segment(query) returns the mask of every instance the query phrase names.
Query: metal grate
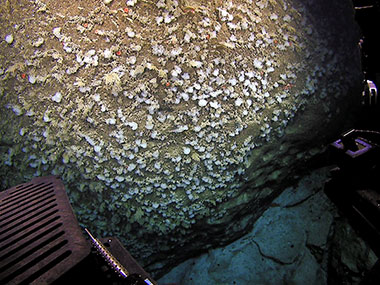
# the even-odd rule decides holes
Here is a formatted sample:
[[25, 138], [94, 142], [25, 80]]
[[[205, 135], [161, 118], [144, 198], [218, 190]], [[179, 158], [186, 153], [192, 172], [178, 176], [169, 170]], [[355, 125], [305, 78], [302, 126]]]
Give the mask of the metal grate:
[[87, 256], [90, 252], [90, 247], [83, 235], [72, 210], [62, 182], [56, 176], [49, 176], [34, 179], [30, 182], [13, 187], [0, 193], [0, 284], [50, 284], [72, 268]]

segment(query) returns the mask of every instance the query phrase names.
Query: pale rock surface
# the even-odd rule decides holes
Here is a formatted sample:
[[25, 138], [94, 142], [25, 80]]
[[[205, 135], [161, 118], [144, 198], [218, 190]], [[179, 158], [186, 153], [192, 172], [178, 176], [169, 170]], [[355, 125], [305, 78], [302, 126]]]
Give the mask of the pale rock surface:
[[172, 283], [187, 285], [194, 284], [318, 284], [327, 284], [327, 270], [328, 240], [334, 219], [337, 215], [336, 209], [323, 192], [323, 184], [327, 176], [328, 168], [319, 170], [304, 178], [294, 187], [288, 187], [278, 198], [273, 201], [272, 205], [256, 222], [251, 232], [223, 248], [213, 249], [198, 258], [191, 259], [183, 263], [159, 280], [160, 285]]
[[223, 248], [213, 249], [197, 258], [189, 259], [173, 269], [158, 281], [161, 285], [170, 284], [192, 285], [215, 284], [222, 285], [245, 284], [266, 284], [270, 285], [289, 284], [301, 285], [306, 284], [314, 285], [331, 284], [359, 284], [366, 272], [371, 269], [378, 258], [365, 241], [355, 232], [346, 219], [339, 214], [336, 208], [323, 192], [323, 185], [328, 176], [328, 167], [313, 172], [300, 180], [298, 184], [293, 187], [289, 187], [277, 198], [273, 202], [272, 207], [265, 211], [255, 224], [251, 232]]

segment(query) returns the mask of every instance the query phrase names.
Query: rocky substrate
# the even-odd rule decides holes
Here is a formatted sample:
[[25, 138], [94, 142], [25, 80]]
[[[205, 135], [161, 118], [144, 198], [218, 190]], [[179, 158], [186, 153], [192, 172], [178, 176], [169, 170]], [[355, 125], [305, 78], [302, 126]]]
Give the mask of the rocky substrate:
[[324, 145], [341, 132], [342, 122], [347, 120], [351, 104], [360, 92], [361, 75], [357, 42], [359, 38], [353, 16], [353, 9], [348, 1], [248, 0], [226, 1], [175, 0], [141, 1], [104, 1], [86, 0], [60, 1], [36, 0], [32, 1], [6, 1], [0, 8], [1, 29], [0, 34], [0, 175], [1, 187], [6, 188], [42, 175], [53, 174], [62, 177], [80, 222], [99, 236], [112, 235], [120, 237], [126, 246], [147, 270], [158, 276], [188, 257], [210, 248], [231, 242], [250, 230], [253, 223], [283, 189], [283, 185], [298, 177], [306, 161], [323, 151]]
[[378, 258], [368, 245], [356, 233], [345, 218], [340, 215], [336, 208], [323, 192], [324, 182], [328, 179], [329, 167], [314, 171], [302, 178], [297, 185], [286, 188], [255, 223], [252, 231], [225, 247], [211, 250], [199, 257], [188, 260], [173, 269], [169, 273], [159, 280], [159, 284], [181, 284], [185, 285], [196, 284], [344, 284], [359, 284], [362, 280], [364, 274], [370, 270]]

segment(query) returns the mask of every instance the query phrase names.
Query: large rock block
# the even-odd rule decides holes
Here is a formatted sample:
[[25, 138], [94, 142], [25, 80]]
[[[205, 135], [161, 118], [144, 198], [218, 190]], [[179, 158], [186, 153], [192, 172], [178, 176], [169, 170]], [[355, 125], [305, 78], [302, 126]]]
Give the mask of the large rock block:
[[198, 0], [166, 1], [59, 1], [38, 0], [32, 1], [6, 2], [1, 8], [0, 96], [1, 116], [1, 181], [4, 188], [39, 175], [58, 174], [65, 182], [80, 222], [100, 234], [113, 234], [122, 238], [126, 246], [149, 271], [160, 273], [179, 261], [208, 248], [227, 243], [245, 233], [282, 188], [278, 186], [294, 176], [307, 159], [319, 153], [327, 139], [339, 130], [361, 82], [358, 46], [358, 37], [350, 1], [250, 1], [202, 1]]
[[358, 232], [354, 230], [345, 218], [336, 219], [336, 224], [331, 246], [331, 257], [329, 261], [329, 284], [361, 284], [364, 276], [368, 276], [369, 272], [374, 266], [378, 259], [378, 258], [366, 241], [362, 239]]
[[[212, 249], [199, 257], [190, 259], [176, 267], [159, 280], [159, 284], [171, 284], [176, 283], [185, 285], [202, 284], [328, 284], [328, 268], [327, 263], [331, 250], [329, 238], [334, 231], [334, 224], [337, 211], [332, 203], [323, 192], [324, 182], [328, 177], [329, 169], [325, 168], [313, 172], [301, 179], [298, 184], [287, 188], [275, 199], [271, 205], [255, 223], [252, 231], [223, 248]], [[334, 282], [330, 284], [343, 284]]]

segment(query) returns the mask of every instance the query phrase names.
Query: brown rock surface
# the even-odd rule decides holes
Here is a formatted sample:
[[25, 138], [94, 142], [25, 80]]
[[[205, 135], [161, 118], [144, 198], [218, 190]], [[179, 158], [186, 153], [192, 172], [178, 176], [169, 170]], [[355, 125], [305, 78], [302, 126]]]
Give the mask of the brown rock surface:
[[184, 258], [211, 247], [227, 243], [245, 233], [282, 188], [278, 186], [297, 175], [308, 159], [321, 152], [326, 141], [340, 131], [361, 81], [357, 44], [358, 36], [352, 9], [348, 1], [232, 1], [105, 1], [35, 1], [5, 1], [0, 10], [1, 29], [0, 34], [0, 143], [1, 181], [3, 189], [37, 175], [58, 174], [65, 182], [80, 222], [102, 235], [113, 234], [120, 237], [131, 252], [150, 272], [161, 273]]

